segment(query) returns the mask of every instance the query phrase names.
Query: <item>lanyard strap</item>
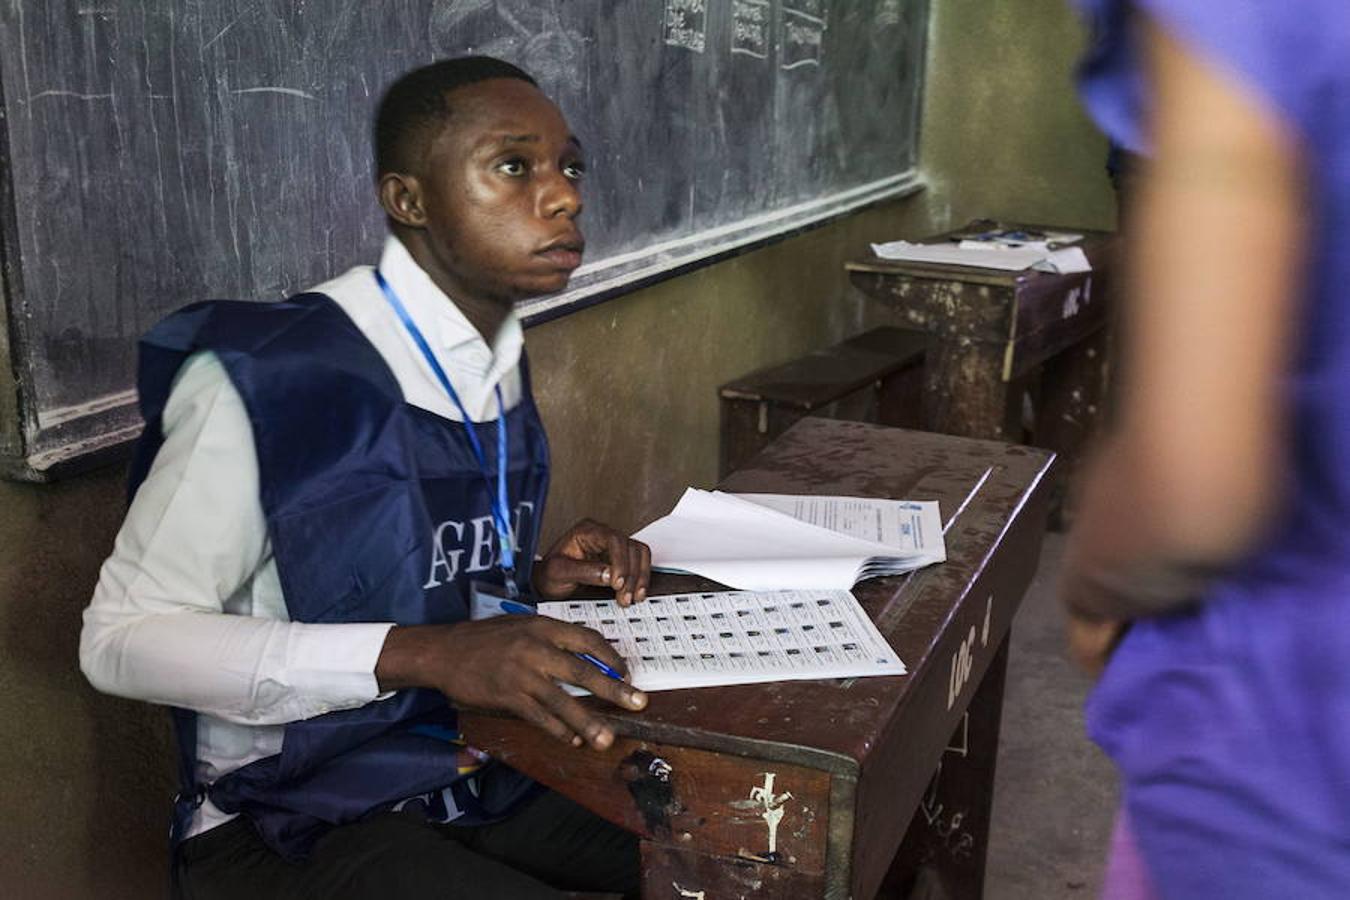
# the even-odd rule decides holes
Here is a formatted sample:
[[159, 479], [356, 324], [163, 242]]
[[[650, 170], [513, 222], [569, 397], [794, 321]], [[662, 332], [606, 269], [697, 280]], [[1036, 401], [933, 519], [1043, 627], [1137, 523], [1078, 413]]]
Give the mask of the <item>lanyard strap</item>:
[[461, 414], [472, 450], [489, 491], [489, 495], [500, 548], [500, 563], [504, 572], [508, 592], [514, 596], [516, 592], [513, 534], [510, 526], [507, 488], [508, 450], [506, 416], [500, 385], [495, 386], [499, 415], [497, 421], [497, 456], [496, 491], [493, 497], [493, 482], [486, 457], [469, 414], [422, 333], [395, 292], [379, 270], [375, 268], [374, 275], [384, 295], [401, 320], [405, 328], [427, 361], [442, 386]]

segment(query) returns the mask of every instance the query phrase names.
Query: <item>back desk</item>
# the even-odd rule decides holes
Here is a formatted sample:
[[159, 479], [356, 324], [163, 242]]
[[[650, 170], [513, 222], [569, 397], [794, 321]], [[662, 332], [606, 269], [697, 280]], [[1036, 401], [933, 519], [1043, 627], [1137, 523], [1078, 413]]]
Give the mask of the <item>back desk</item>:
[[[618, 740], [605, 753], [571, 749], [513, 718], [470, 712], [461, 721], [471, 743], [641, 836], [644, 898], [864, 898], [906, 895], [917, 878], [931, 895], [980, 897], [1009, 625], [1036, 567], [1048, 507], [1047, 474], [1054, 456], [1040, 449], [808, 417], [719, 485], [727, 491], [827, 494], [939, 500], [947, 534], [948, 562], [904, 576], [862, 582], [853, 592], [910, 669], [904, 677], [776, 683], [654, 693], [641, 714], [605, 709]], [[657, 575], [653, 594], [716, 587], [699, 579]]]

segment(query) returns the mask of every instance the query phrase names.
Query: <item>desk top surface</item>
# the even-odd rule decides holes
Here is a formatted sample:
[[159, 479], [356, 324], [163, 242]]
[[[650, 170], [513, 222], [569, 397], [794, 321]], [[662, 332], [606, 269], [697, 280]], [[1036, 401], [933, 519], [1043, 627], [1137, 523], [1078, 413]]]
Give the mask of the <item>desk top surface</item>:
[[[616, 732], [638, 738], [800, 763], [837, 772], [856, 772], [906, 702], [919, 673], [936, 664], [933, 651], [946, 625], [1011, 525], [1033, 495], [1042, 490], [1054, 456], [1043, 450], [852, 422], [807, 418], [792, 427], [766, 450], [719, 485], [727, 491], [847, 495], [939, 501], [946, 532], [948, 561], [907, 575], [864, 581], [853, 592], [909, 668], [910, 675], [842, 680], [782, 682], [652, 693], [648, 709], [638, 714], [604, 711]], [[656, 576], [653, 593], [705, 589], [709, 582], [672, 576]]]

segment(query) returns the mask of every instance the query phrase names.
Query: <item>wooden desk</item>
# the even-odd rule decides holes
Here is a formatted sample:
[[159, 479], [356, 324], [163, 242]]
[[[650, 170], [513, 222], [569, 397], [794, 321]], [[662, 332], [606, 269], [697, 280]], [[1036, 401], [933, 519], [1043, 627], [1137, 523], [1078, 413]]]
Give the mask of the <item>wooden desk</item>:
[[[1061, 458], [1063, 475], [1070, 476], [1086, 442], [1102, 419], [1108, 373], [1115, 239], [1109, 232], [1084, 232], [1082, 246], [1094, 268], [1090, 273], [1063, 275], [1031, 271], [1015, 272], [882, 260], [872, 255], [845, 263], [851, 281], [862, 293], [900, 312], [898, 327], [927, 334], [932, 340], [925, 363], [923, 425], [926, 430], [972, 437], [1030, 443], [1054, 450]], [[931, 241], [987, 230], [1002, 223], [980, 221]], [[1029, 434], [1024, 432], [1023, 396], [1031, 397], [1033, 413]]]
[[[461, 726], [471, 742], [642, 837], [645, 898], [870, 898], [905, 883], [917, 865], [928, 867], [954, 899], [980, 896], [1009, 625], [1037, 563], [1047, 510], [1046, 478], [1053, 456], [1045, 451], [845, 421], [805, 418], [721, 485], [727, 490], [835, 494], [939, 500], [947, 529], [948, 562], [905, 576], [863, 582], [854, 593], [911, 670], [905, 677], [779, 683], [654, 693], [644, 713], [605, 712], [619, 739], [609, 751], [574, 750], [544, 737], [522, 721], [488, 714], [465, 714]], [[689, 590], [694, 579], [666, 579], [661, 590]]]

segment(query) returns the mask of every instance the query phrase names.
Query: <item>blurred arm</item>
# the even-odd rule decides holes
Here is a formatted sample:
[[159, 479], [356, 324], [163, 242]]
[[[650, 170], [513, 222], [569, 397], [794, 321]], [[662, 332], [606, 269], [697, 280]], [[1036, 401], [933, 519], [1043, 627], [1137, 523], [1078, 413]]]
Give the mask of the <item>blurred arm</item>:
[[1157, 613], [1190, 600], [1200, 579], [1240, 556], [1258, 536], [1280, 498], [1288, 424], [1278, 385], [1293, 347], [1303, 243], [1303, 165], [1294, 134], [1276, 114], [1230, 76], [1193, 55], [1156, 27], [1147, 32], [1154, 97], [1152, 138], [1156, 156], [1145, 174], [1133, 215], [1123, 340], [1121, 416], [1085, 479], [1062, 591], [1071, 609], [1088, 618], [1119, 620]]

